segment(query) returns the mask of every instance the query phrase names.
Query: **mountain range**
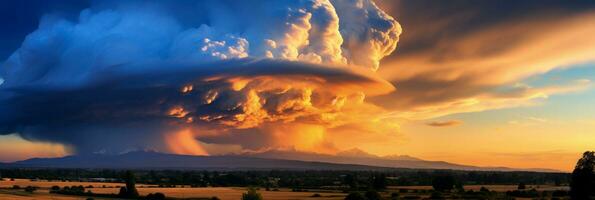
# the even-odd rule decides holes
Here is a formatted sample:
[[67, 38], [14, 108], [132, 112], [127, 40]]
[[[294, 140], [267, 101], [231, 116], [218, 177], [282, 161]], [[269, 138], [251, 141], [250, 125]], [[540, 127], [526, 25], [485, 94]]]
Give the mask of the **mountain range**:
[[356, 148], [341, 152], [340, 152], [335, 155], [312, 153], [308, 152], [303, 152], [292, 150], [271, 150], [259, 153], [245, 154], [243, 155], [253, 157], [273, 159], [287, 159], [289, 158], [295, 160], [308, 161], [323, 162], [339, 164], [350, 164], [374, 166], [380, 167], [395, 168], [424, 169], [446, 169], [455, 170], [478, 171], [525, 171], [548, 172], [559, 172], [561, 171], [551, 169], [533, 168], [522, 169], [503, 167], [482, 167], [467, 165], [456, 164], [443, 161], [429, 161], [405, 155], [400, 155], [378, 156], [371, 154]]
[[375, 170], [404, 169], [444, 169], [478, 171], [523, 171], [556, 172], [560, 171], [548, 169], [519, 169], [503, 167], [481, 167], [457, 164], [441, 161], [429, 161], [403, 155], [387, 156], [376, 156], [357, 149], [340, 152], [335, 155], [313, 153], [290, 150], [272, 150], [261, 152], [212, 156], [199, 156], [170, 154], [151, 151], [136, 151], [120, 154], [90, 154], [74, 155], [57, 158], [34, 158], [17, 162], [0, 164], [0, 167], [45, 168], [93, 168], [102, 169], [106, 168], [121, 169], [185, 169], [208, 170], [268, 170], [275, 169], [298, 170]]

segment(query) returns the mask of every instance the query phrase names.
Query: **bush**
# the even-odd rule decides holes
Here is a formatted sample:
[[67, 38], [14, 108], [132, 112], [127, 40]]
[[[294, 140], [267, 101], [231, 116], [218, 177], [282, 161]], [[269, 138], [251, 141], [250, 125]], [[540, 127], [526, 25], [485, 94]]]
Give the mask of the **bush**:
[[242, 194], [242, 200], [261, 200], [263, 199], [261, 194], [257, 192], [254, 188], [249, 188], [246, 193]]
[[22, 188], [18, 185], [14, 185], [13, 184], [12, 189], [20, 189]]
[[323, 197], [318, 193], [316, 193], [311, 196], [312, 197]]
[[218, 197], [214, 196], [209, 199], [211, 200], [220, 200]]
[[151, 193], [146, 196], [146, 200], [165, 200], [166, 198], [164, 194], [162, 193], [156, 192], [158, 193]]
[[348, 194], [345, 198], [345, 200], [366, 200], [366, 198], [358, 192], [352, 192]]
[[32, 193], [36, 191], [37, 189], [37, 187], [29, 186], [27, 186], [24, 190], [27, 192]]
[[517, 188], [518, 190], [522, 190], [526, 189], [526, 184], [522, 182], [520, 183], [519, 184]]
[[50, 189], [50, 193], [56, 193], [60, 191], [60, 187], [58, 186], [52, 186]]

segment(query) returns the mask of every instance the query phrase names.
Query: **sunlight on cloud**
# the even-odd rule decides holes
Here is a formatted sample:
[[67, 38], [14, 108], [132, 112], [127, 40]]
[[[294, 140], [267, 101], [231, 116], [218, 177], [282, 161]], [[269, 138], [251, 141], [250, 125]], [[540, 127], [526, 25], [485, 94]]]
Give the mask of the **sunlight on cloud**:
[[396, 57], [388, 61], [379, 71], [382, 76], [399, 85], [399, 91], [372, 100], [384, 107], [395, 110], [396, 115], [412, 119], [427, 119], [452, 114], [533, 105], [552, 95], [583, 91], [590, 87], [589, 80], [579, 80], [574, 83], [553, 83], [548, 86], [542, 86], [534, 88], [510, 88], [505, 93], [501, 90], [524, 79], [546, 73], [552, 70], [567, 68], [595, 61], [595, 41], [591, 33], [595, 32], [595, 25], [585, 22], [595, 20], [595, 15], [582, 13], [548, 20], [533, 17], [523, 18], [498, 24], [437, 44], [432, 48]]
[[2, 162], [6, 162], [17, 161], [32, 158], [56, 157], [68, 155], [68, 148], [63, 145], [51, 143], [37, 142], [25, 140], [14, 133], [10, 135], [0, 135], [0, 157]]

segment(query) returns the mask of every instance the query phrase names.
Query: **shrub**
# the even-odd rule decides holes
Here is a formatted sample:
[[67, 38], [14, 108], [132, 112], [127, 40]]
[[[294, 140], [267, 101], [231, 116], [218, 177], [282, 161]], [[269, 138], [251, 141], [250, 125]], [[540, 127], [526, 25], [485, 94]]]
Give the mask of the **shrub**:
[[27, 192], [32, 193], [37, 190], [37, 187], [29, 186], [27, 186], [24, 190]]
[[209, 199], [211, 200], [220, 200], [218, 197], [214, 196]]
[[58, 186], [52, 186], [50, 189], [50, 193], [56, 193], [60, 191], [60, 187]]
[[316, 193], [311, 196], [312, 197], [323, 197], [318, 193]]
[[18, 185], [14, 185], [13, 184], [12, 189], [20, 189], [22, 188]]
[[526, 189], [526, 184], [522, 182], [520, 183], [519, 184], [517, 188], [518, 190], [522, 190]]
[[165, 200], [166, 198], [164, 194], [162, 193], [156, 192], [158, 193], [151, 193], [146, 196], [146, 200]]
[[263, 199], [261, 194], [257, 192], [254, 188], [249, 188], [246, 193], [242, 194], [242, 200], [261, 200]]

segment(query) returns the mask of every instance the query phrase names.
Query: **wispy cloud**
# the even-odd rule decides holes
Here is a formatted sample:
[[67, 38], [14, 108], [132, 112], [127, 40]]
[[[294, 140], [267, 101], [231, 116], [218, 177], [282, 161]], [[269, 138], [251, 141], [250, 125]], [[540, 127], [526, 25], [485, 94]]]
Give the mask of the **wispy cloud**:
[[426, 125], [436, 127], [446, 127], [457, 126], [462, 124], [465, 122], [458, 120], [450, 120], [446, 121], [437, 121], [427, 122]]

